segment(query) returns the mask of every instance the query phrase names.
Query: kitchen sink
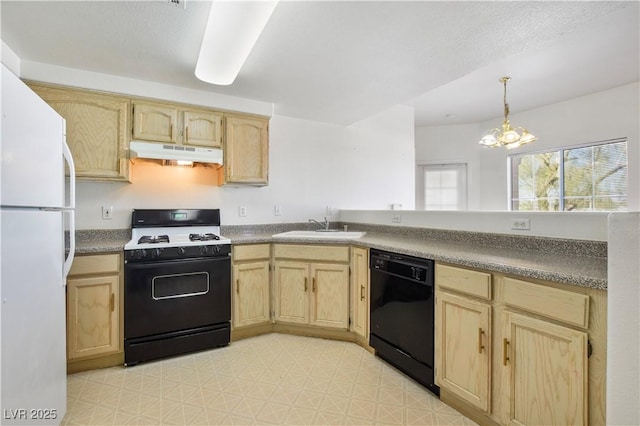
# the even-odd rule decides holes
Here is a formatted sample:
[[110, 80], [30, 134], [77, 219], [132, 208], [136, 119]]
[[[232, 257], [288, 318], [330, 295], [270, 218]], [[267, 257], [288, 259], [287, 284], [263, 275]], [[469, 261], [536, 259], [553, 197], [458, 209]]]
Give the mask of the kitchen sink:
[[365, 232], [330, 230], [321, 230], [315, 231], [301, 230], [299, 231], [290, 231], [272, 235], [272, 237], [281, 238], [286, 238], [325, 239], [356, 239], [365, 235]]

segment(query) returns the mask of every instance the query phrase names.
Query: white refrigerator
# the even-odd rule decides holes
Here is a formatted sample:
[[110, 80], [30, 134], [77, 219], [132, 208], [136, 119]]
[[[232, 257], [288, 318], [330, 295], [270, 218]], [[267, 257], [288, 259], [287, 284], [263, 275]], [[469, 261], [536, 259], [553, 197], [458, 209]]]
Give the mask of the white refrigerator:
[[[59, 424], [66, 412], [66, 333], [65, 294], [66, 276], [71, 265], [75, 248], [73, 210], [75, 202], [74, 166], [65, 138], [65, 120], [31, 90], [5, 66], [1, 65], [0, 207], [0, 311], [1, 317], [0, 424]], [[67, 225], [70, 231], [69, 254], [65, 257], [65, 229]], [[65, 161], [70, 171], [68, 186], [65, 178]]]

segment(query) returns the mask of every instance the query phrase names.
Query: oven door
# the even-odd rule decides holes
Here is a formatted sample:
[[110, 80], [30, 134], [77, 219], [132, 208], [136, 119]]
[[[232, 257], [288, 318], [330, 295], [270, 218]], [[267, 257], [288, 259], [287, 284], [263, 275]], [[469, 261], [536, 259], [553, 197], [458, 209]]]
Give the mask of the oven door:
[[213, 258], [200, 258], [150, 262], [130, 263], [125, 264], [125, 276], [124, 291], [125, 339], [147, 336], [228, 322], [230, 321], [231, 302], [230, 287], [230, 258], [226, 256]]

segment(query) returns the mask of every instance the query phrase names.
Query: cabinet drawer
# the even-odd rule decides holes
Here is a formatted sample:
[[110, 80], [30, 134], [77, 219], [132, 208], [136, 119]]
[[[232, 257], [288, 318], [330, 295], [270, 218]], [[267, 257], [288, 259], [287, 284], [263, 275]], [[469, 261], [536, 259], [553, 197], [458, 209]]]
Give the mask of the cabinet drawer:
[[278, 244], [274, 246], [274, 257], [279, 258], [313, 260], [343, 262], [349, 262], [349, 248], [342, 246], [324, 246], [304, 245], [282, 244]]
[[270, 244], [255, 244], [253, 245], [249, 245], [233, 246], [233, 261], [240, 261], [256, 259], [268, 259], [270, 256]]
[[459, 292], [489, 300], [492, 298], [491, 285], [491, 274], [456, 267], [448, 266], [440, 264], [436, 264], [435, 275], [435, 279], [436, 285], [440, 288], [450, 289]]
[[589, 308], [589, 296], [516, 279], [504, 277], [504, 300], [505, 304], [547, 317], [553, 319], [584, 328], [588, 328]]
[[69, 273], [70, 276], [75, 275], [83, 275], [109, 273], [117, 273], [120, 269], [120, 256], [117, 254], [108, 254], [106, 255], [97, 255], [79, 256], [75, 258]]

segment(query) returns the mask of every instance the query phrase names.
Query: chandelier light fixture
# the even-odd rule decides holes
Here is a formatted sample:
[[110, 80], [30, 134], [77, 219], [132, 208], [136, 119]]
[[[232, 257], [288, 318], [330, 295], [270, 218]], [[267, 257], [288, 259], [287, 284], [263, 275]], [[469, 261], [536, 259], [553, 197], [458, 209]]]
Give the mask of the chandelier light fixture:
[[480, 145], [492, 148], [505, 146], [508, 149], [512, 149], [536, 141], [537, 137], [530, 133], [522, 127], [512, 128], [508, 119], [509, 110], [509, 106], [506, 100], [507, 86], [507, 82], [511, 79], [507, 75], [498, 80], [504, 85], [504, 96], [503, 100], [504, 104], [504, 120], [502, 124], [502, 129], [495, 128], [493, 129], [479, 141]]

